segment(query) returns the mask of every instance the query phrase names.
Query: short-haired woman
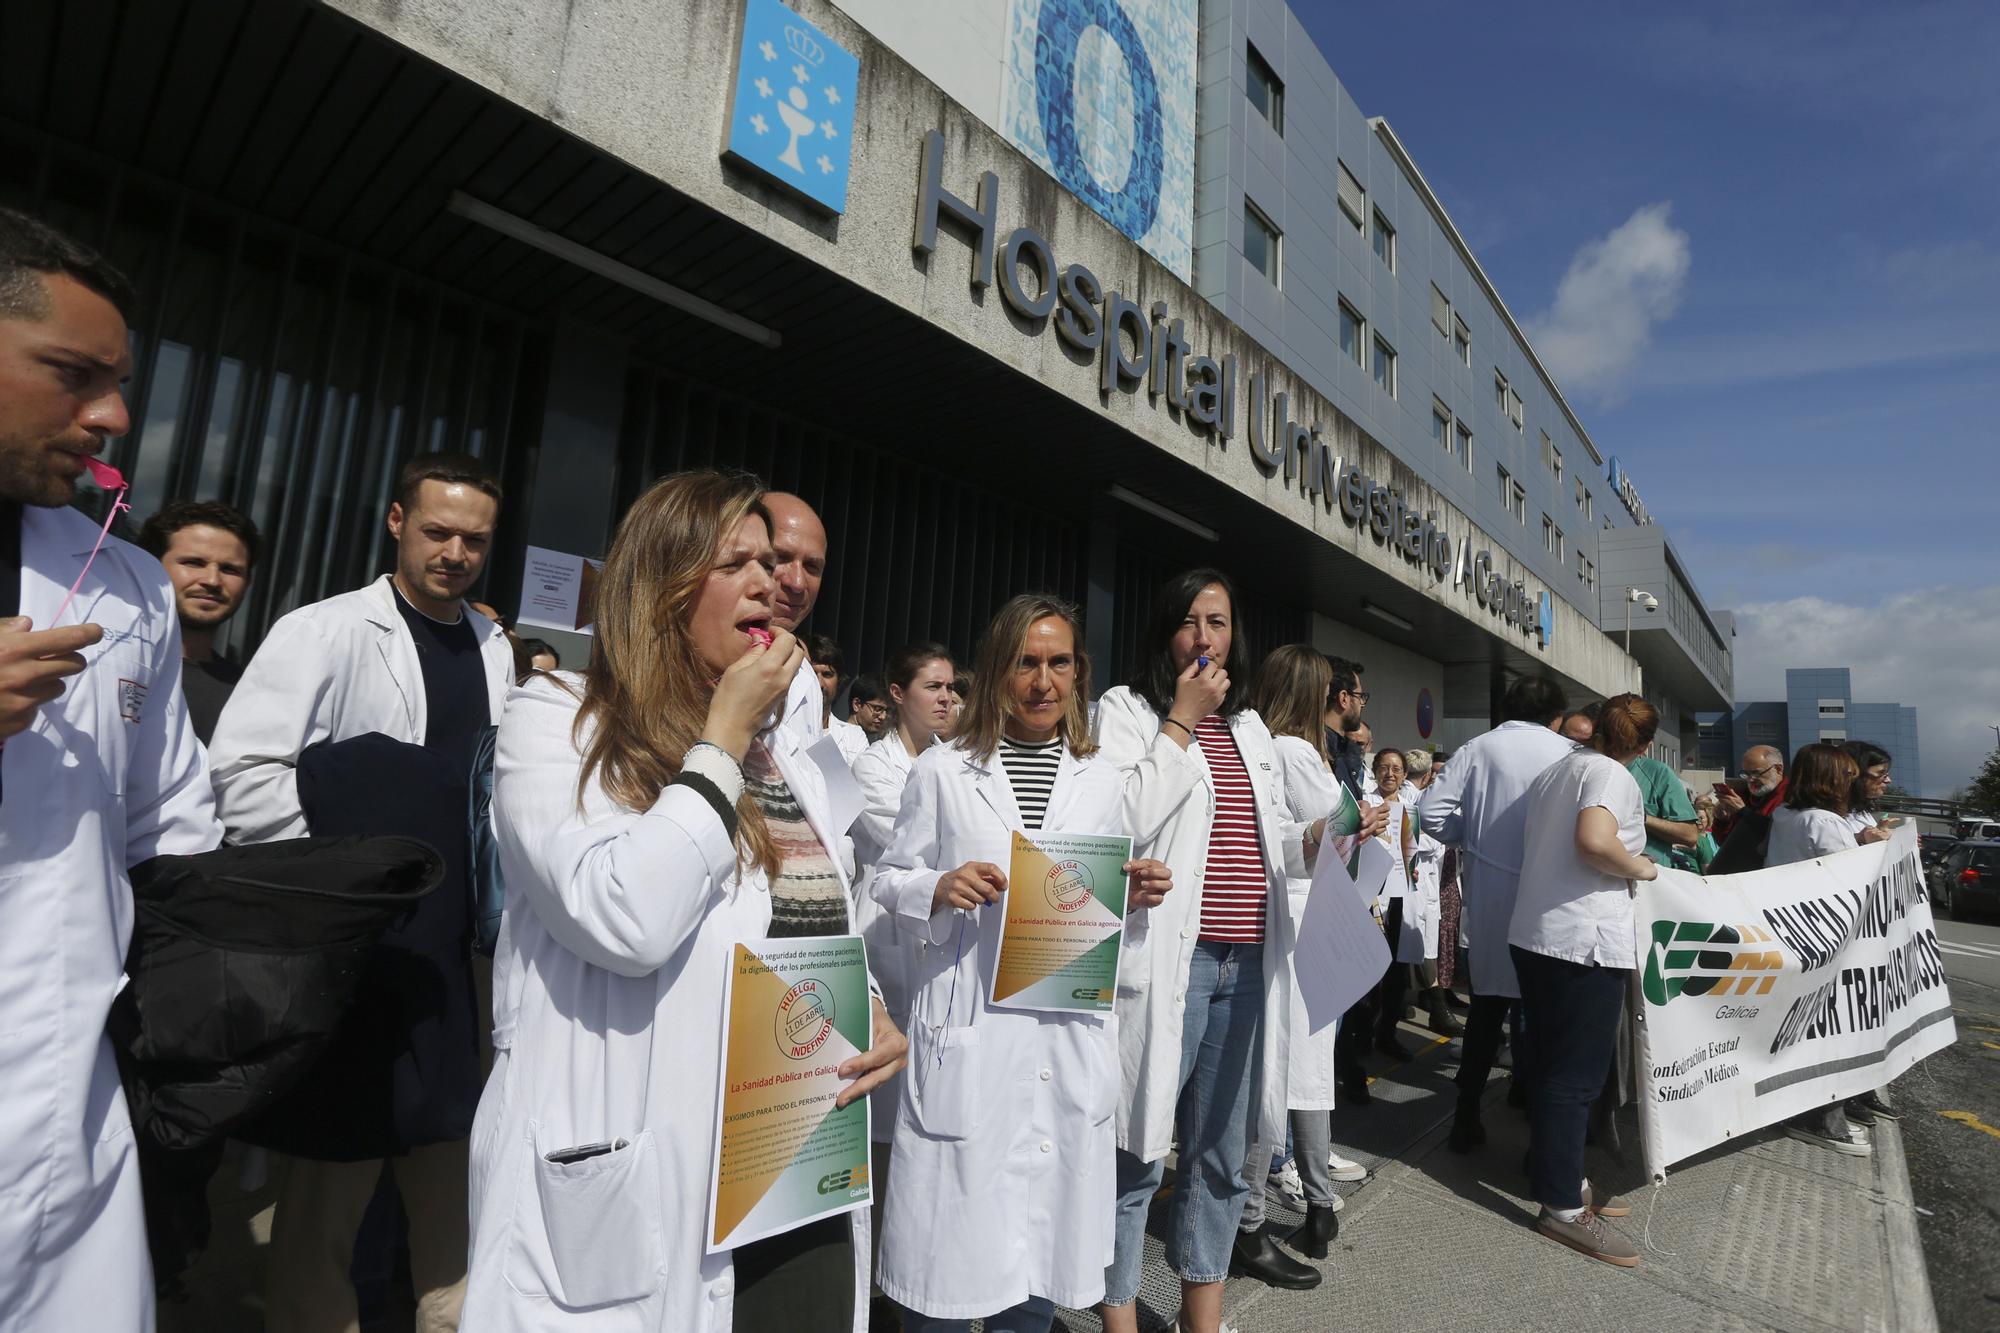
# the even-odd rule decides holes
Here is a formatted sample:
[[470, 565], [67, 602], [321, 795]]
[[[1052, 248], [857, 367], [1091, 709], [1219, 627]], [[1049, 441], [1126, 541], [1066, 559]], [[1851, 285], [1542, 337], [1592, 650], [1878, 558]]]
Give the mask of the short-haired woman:
[[[1821, 742], [1801, 746], [1787, 771], [1786, 800], [1773, 816], [1766, 867], [1802, 862], [1858, 846], [1857, 825], [1851, 818], [1856, 789], [1866, 784], [1862, 769], [1854, 754], [1842, 744]], [[1866, 1128], [1851, 1121], [1842, 1102], [1800, 1113], [1785, 1124], [1787, 1135], [1850, 1156], [1872, 1156], [1872, 1143]], [[1864, 1101], [1862, 1114], [1871, 1110]]]
[[1603, 702], [1591, 739], [1537, 777], [1523, 798], [1528, 813], [1520, 885], [1508, 939], [1521, 991], [1525, 1030], [1534, 1034], [1535, 1074], [1528, 1087], [1530, 1191], [1541, 1207], [1536, 1227], [1545, 1235], [1602, 1262], [1629, 1267], [1639, 1264], [1639, 1251], [1601, 1221], [1630, 1213], [1620, 1197], [1595, 1199], [1584, 1175], [1584, 1151], [1591, 1104], [1603, 1089], [1613, 1059], [1629, 975], [1636, 963], [1630, 883], [1657, 877], [1658, 867], [1643, 854], [1646, 836], [1643, 794], [1627, 766], [1652, 744], [1659, 713], [1640, 696], [1624, 694]]
[[[1096, 726], [1104, 760], [1121, 772], [1136, 854], [1164, 860], [1179, 887], [1161, 906], [1134, 914], [1118, 985], [1118, 1038], [1126, 1080], [1118, 1119], [1119, 1187], [1115, 1256], [1105, 1280], [1103, 1318], [1109, 1333], [1135, 1333], [1145, 1220], [1179, 1130], [1178, 1183], [1169, 1204], [1166, 1260], [1181, 1281], [1181, 1327], [1189, 1333], [1216, 1333], [1246, 1192], [1242, 1171], [1252, 1141], [1280, 1142], [1284, 1132], [1291, 1003], [1286, 968], [1294, 934], [1286, 880], [1307, 874], [1322, 828], [1290, 821], [1283, 806], [1270, 733], [1249, 703], [1248, 670], [1232, 675], [1242, 634], [1234, 588], [1220, 571], [1197, 568], [1170, 579], [1160, 588], [1139, 644], [1143, 659], [1130, 684], [1109, 690], [1097, 705]], [[1274, 1249], [1249, 1271], [1268, 1283], [1303, 1289], [1318, 1284], [1321, 1273]]]
[[[1882, 818], [1880, 804], [1891, 782], [1892, 756], [1880, 746], [1867, 740], [1853, 739], [1842, 743], [1860, 771], [1850, 791], [1848, 822], [1859, 846], [1887, 840], [1902, 820]], [[1850, 1121], [1870, 1125], [1882, 1119], [1899, 1119], [1889, 1087], [1885, 1085], [1847, 1101], [1844, 1110]]]
[[[870, 892], [904, 930], [925, 944], [914, 979], [912, 1063], [898, 1104], [879, 1278], [884, 1293], [915, 1313], [909, 1333], [964, 1333], [979, 1318], [990, 1333], [1039, 1333], [1050, 1326], [1056, 1305], [1087, 1306], [1102, 1296], [1115, 1194], [1112, 1118], [1121, 1082], [1110, 1016], [988, 1007], [1006, 894], [1039, 891], [1007, 880], [1013, 834], [1127, 834], [1123, 786], [1117, 770], [1099, 759], [1087, 729], [1089, 669], [1075, 608], [1051, 597], [1023, 594], [1000, 608], [979, 647], [978, 672], [955, 739], [918, 756]], [[1131, 910], [1156, 908], [1171, 886], [1167, 868], [1156, 860], [1128, 860]]]
[[[509, 894], [495, 958], [495, 1058], [470, 1141], [472, 1248], [463, 1326], [486, 1333], [569, 1328], [864, 1330], [867, 1320], [867, 1209], [720, 1253], [706, 1254], [703, 1236], [721, 1062], [721, 1005], [733, 942], [848, 931], [848, 898], [824, 783], [793, 732], [775, 720], [805, 653], [795, 638], [771, 624], [775, 558], [761, 484], [747, 475], [690, 471], [663, 479], [641, 496], [618, 526], [597, 590], [594, 656], [582, 678], [538, 675], [514, 690], [499, 729], [493, 814]], [[901, 1067], [905, 1041], [875, 1000], [872, 1049], [842, 1064], [842, 1105], [868, 1093]]]

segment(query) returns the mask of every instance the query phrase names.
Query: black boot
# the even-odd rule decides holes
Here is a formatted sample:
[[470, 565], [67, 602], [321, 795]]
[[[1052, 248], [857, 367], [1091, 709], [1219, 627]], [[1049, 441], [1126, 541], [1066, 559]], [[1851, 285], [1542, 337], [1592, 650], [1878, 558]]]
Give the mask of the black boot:
[[1433, 987], [1427, 992], [1428, 1008], [1428, 1025], [1432, 1031], [1443, 1037], [1458, 1038], [1464, 1036], [1464, 1027], [1450, 1012], [1443, 989], [1439, 987]]
[[1464, 1155], [1487, 1141], [1478, 1103], [1461, 1101], [1458, 1105], [1448, 1142], [1449, 1150]]
[[1311, 1259], [1322, 1260], [1328, 1256], [1330, 1243], [1337, 1238], [1339, 1231], [1339, 1215], [1333, 1208], [1309, 1205], [1304, 1223], [1286, 1239], [1290, 1245]]
[[1408, 1060], [1414, 1052], [1401, 1041], [1398, 1028], [1392, 1023], [1378, 1028], [1375, 1040], [1375, 1049], [1380, 1053], [1399, 1060]]
[[1319, 1271], [1285, 1254], [1262, 1228], [1255, 1232], [1238, 1231], [1235, 1241], [1231, 1273], [1252, 1277], [1274, 1287], [1293, 1290], [1311, 1290], [1321, 1283], [1322, 1275]]

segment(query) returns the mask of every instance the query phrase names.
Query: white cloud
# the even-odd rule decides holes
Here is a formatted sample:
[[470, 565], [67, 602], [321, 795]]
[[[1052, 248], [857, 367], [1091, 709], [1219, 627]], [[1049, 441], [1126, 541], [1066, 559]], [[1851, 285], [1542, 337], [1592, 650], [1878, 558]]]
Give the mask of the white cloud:
[[1783, 699], [1786, 667], [1848, 666], [1857, 702], [1892, 702], [1917, 707], [1924, 795], [1944, 795], [1967, 781], [1995, 746], [1990, 724], [2000, 724], [2000, 584], [1981, 588], [1933, 588], [1902, 593], [1874, 606], [1847, 605], [1811, 595], [1737, 609], [1738, 637], [1735, 646], [1735, 695], [1742, 701]]
[[1691, 264], [1688, 235], [1670, 224], [1671, 203], [1646, 204], [1604, 237], [1588, 242], [1576, 252], [1558, 286], [1552, 308], [1529, 325], [1530, 337], [1564, 389], [1612, 398], [1622, 387], [1627, 373], [1650, 340], [1653, 327], [1673, 314], [1679, 303]]

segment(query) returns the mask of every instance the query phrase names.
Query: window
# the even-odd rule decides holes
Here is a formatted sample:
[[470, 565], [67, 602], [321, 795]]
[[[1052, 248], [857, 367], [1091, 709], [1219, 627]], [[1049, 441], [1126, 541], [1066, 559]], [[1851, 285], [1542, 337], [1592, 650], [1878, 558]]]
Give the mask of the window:
[[1504, 466], [1496, 466], [1498, 486], [1503, 509], [1520, 523], [1525, 524], [1525, 490], [1511, 475]]
[[1524, 423], [1523, 403], [1519, 395], [1510, 388], [1508, 391], [1507, 402], [1504, 409], [1517, 430], [1523, 429]]
[[1746, 737], [1753, 742], [1770, 744], [1780, 740], [1780, 727], [1776, 722], [1764, 721], [1751, 721], [1746, 724]]
[[1819, 699], [1818, 704], [1818, 713], [1822, 718], [1831, 717], [1846, 718], [1846, 704], [1844, 700], [1836, 699]]
[[1541, 431], [1542, 458], [1544, 466], [1550, 470], [1553, 475], [1556, 487], [1559, 494], [1563, 475], [1563, 460], [1559, 449], [1555, 447], [1551, 438], [1546, 431]]
[[1452, 448], [1452, 426], [1451, 415], [1441, 402], [1434, 398], [1431, 422], [1431, 433], [1434, 441], [1448, 454]]
[[1284, 85], [1255, 47], [1246, 45], [1246, 92], [1251, 105], [1263, 115], [1275, 132], [1282, 136], [1284, 127]]
[[1586, 489], [1582, 477], [1577, 477], [1574, 482], [1575, 494], [1575, 503], [1587, 524], [1594, 518], [1593, 512], [1594, 504], [1592, 494]]
[[1373, 226], [1372, 245], [1375, 255], [1392, 273], [1395, 269], [1395, 230], [1386, 220], [1378, 208], [1373, 213]]
[[1343, 299], [1338, 302], [1339, 316], [1339, 344], [1341, 352], [1357, 366], [1363, 365], [1363, 341], [1362, 332], [1364, 322], [1359, 314]]
[[1244, 255], [1246, 260], [1276, 286], [1281, 286], [1281, 233], [1246, 196], [1244, 203]]
[[1494, 378], [1496, 401], [1496, 405], [1503, 415], [1508, 414], [1509, 385], [1506, 377], [1496, 369]]
[[1452, 316], [1449, 301], [1434, 283], [1430, 288], [1431, 306], [1431, 321], [1441, 336], [1449, 339]]
[[1820, 742], [1837, 741], [1844, 741], [1848, 739], [1847, 733], [1844, 729], [1840, 730], [1821, 729], [1819, 733]]
[[1553, 553], [1555, 548], [1555, 526], [1547, 514], [1542, 514], [1542, 526], [1544, 547], [1546, 551]]
[[1547, 528], [1546, 536], [1550, 553], [1554, 555], [1558, 565], [1566, 563], [1566, 540], [1562, 529], [1544, 515], [1544, 522]]
[[1359, 232], [1365, 228], [1365, 194], [1360, 185], [1343, 163], [1337, 162], [1337, 194], [1339, 206], [1351, 225]]
[[1397, 393], [1396, 371], [1397, 353], [1378, 333], [1373, 340], [1373, 363], [1372, 372], [1375, 382], [1393, 398]]
[[1473, 434], [1465, 422], [1461, 421], [1456, 424], [1458, 440], [1458, 451], [1463, 466], [1470, 473], [1473, 469]]
[[1472, 357], [1469, 330], [1463, 320], [1454, 315], [1453, 320], [1453, 336], [1454, 346], [1463, 364], [1469, 369], [1472, 364]]

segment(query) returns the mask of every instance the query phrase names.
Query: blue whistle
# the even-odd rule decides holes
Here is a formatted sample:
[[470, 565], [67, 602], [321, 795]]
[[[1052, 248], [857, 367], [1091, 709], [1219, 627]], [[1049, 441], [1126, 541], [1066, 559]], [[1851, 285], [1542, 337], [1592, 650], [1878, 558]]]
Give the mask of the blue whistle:
[[1198, 670], [1204, 670], [1209, 666], [1210, 660], [1206, 655], [1198, 656], [1197, 663]]

